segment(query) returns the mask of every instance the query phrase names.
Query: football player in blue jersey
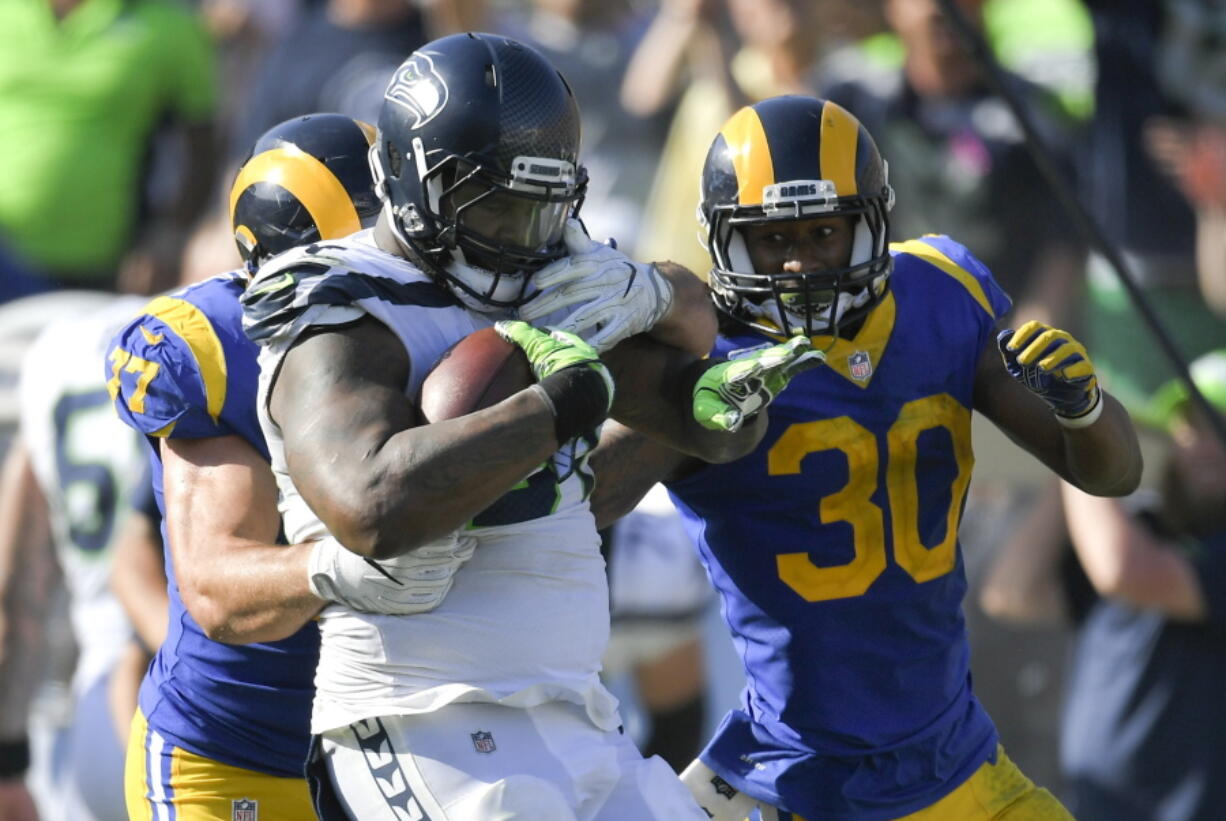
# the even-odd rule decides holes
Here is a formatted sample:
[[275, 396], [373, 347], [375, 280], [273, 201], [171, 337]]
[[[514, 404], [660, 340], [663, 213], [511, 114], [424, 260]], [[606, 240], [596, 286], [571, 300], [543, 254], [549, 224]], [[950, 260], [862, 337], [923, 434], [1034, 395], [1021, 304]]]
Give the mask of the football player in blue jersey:
[[[592, 504], [603, 522], [625, 511], [653, 480], [664, 475], [721, 600], [748, 682], [739, 708], [730, 711], [684, 779], [714, 818], [741, 820], [758, 804], [767, 819], [1067, 819], [1057, 799], [1028, 780], [1004, 754], [992, 722], [971, 691], [968, 647], [961, 602], [967, 586], [957, 528], [972, 470], [971, 415], [976, 409], [1057, 474], [1093, 495], [1125, 495], [1138, 485], [1141, 463], [1136, 436], [1122, 407], [1099, 388], [1088, 354], [1069, 334], [1032, 321], [1006, 330], [998, 322], [1011, 305], [986, 268], [956, 240], [935, 235], [889, 244], [887, 167], [869, 134], [852, 115], [832, 102], [784, 95], [738, 110], [715, 138], [703, 166], [701, 214], [712, 259], [710, 290], [723, 321], [712, 357], [728, 357], [733, 370], [744, 353], [798, 334], [826, 353], [826, 366], [796, 375], [771, 406], [767, 432], [752, 455], [724, 465], [704, 465], [610, 422], [592, 461], [599, 480]], [[717, 413], [708, 422], [722, 426], [742, 421]]]
[[[355, 585], [375, 570], [330, 540], [290, 545], [280, 543], [276, 487], [256, 412], [257, 350], [241, 332], [239, 296], [262, 261], [297, 244], [337, 237], [359, 230], [378, 210], [367, 159], [373, 128], [342, 115], [315, 114], [284, 122], [264, 134], [238, 173], [230, 195], [231, 225], [245, 267], [155, 299], [116, 335], [108, 350], [108, 387], [119, 417], [145, 435], [152, 448], [153, 486], [162, 513], [170, 605], [169, 631], [142, 684], [127, 757], [126, 800], [131, 818], [300, 819], [314, 815], [302, 768], [308, 751], [308, 722], [319, 639], [312, 620], [326, 601], [345, 596], [345, 581], [327, 578], [348, 569]], [[359, 595], [375, 596], [397, 588], [372, 585]]]

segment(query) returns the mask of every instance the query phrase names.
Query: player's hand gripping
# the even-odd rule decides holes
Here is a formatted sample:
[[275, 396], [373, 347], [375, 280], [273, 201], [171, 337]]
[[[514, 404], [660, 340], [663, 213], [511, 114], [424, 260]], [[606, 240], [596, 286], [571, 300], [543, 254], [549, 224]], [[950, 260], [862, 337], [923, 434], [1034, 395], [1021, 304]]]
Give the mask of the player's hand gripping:
[[1012, 377], [1046, 402], [1063, 425], [1070, 427], [1083, 427], [1095, 421], [1101, 412], [1101, 395], [1094, 368], [1083, 345], [1066, 332], [1032, 320], [1013, 330], [1004, 330], [997, 336], [997, 343], [1007, 370]]
[[753, 351], [743, 357], [724, 362], [709, 369], [700, 377], [693, 390], [693, 413], [696, 420], [708, 429], [732, 432], [739, 430], [744, 421], [763, 409], [784, 389], [795, 375], [824, 363], [826, 354], [813, 348], [808, 337], [799, 334], [785, 342]]
[[559, 446], [595, 429], [607, 416], [612, 405], [615, 390], [613, 378], [595, 348], [573, 333], [556, 329], [546, 332], [519, 320], [506, 320], [496, 323], [495, 328], [499, 336], [523, 349], [538, 381], [534, 387], [553, 411]]
[[427, 612], [438, 606], [452, 585], [454, 574], [472, 554], [476, 541], [454, 535], [394, 559], [379, 561], [366, 559], [348, 550], [333, 538], [327, 536], [313, 545], [308, 564], [308, 580], [311, 592], [320, 599], [341, 604], [362, 612], [403, 615]]
[[570, 255], [538, 271], [532, 278], [540, 292], [519, 309], [519, 318], [529, 322], [537, 322], [564, 308], [576, 307], [563, 319], [551, 321], [551, 326], [578, 334], [600, 352], [605, 352], [627, 337], [650, 330], [671, 308], [673, 301], [673, 287], [654, 265], [636, 262], [614, 247], [590, 239], [577, 219], [570, 219], [564, 229], [564, 239]]

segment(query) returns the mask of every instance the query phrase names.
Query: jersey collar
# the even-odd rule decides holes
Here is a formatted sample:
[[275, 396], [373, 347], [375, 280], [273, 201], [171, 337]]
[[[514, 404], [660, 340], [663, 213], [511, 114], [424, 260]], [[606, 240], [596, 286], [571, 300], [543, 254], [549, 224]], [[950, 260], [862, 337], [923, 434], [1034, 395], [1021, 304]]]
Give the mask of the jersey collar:
[[826, 365], [848, 381], [861, 388], [867, 388], [876, 373], [892, 334], [896, 317], [896, 305], [893, 291], [889, 290], [882, 300], [868, 315], [854, 338], [846, 339], [825, 335], [811, 337], [812, 345], [826, 353]]

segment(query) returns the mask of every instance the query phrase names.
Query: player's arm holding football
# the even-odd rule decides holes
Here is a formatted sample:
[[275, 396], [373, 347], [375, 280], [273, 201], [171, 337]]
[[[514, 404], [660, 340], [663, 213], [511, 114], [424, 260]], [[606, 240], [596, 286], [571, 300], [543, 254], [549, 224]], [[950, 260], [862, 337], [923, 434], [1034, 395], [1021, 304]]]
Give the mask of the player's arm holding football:
[[387, 327], [371, 317], [352, 324], [302, 336], [285, 355], [270, 392], [269, 409], [282, 434], [288, 468], [298, 490], [334, 536], [355, 553], [377, 559], [396, 557], [455, 531], [503, 495], [571, 439], [596, 427], [606, 416], [613, 395], [612, 380], [594, 351], [577, 338], [557, 339], [536, 330], [527, 354], [539, 382], [492, 406], [457, 418], [422, 425], [417, 406], [404, 394], [411, 360], [402, 343]]
[[976, 372], [974, 406], [1016, 442], [1068, 482], [1086, 492], [1097, 496], [1122, 496], [1134, 491], [1140, 480], [1142, 464], [1139, 446], [1130, 418], [1119, 402], [1099, 388], [1093, 366], [1083, 346], [1068, 334], [1032, 320], [1013, 330], [1004, 330], [982, 350]]

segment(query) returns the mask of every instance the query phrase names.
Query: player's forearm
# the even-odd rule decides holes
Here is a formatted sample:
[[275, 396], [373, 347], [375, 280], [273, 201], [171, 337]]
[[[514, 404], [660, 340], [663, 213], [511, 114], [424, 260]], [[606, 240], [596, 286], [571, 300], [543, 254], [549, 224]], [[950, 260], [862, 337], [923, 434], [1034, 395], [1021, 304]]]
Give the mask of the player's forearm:
[[1099, 419], [1088, 427], [1074, 429], [1062, 428], [1065, 463], [1063, 474], [1068, 481], [1085, 492], [1097, 496], [1123, 496], [1133, 492], [1139, 484], [1143, 465], [1137, 436], [1127, 412], [1112, 396], [1102, 393], [1103, 411]]
[[602, 427], [599, 445], [589, 457], [589, 465], [597, 478], [589, 503], [598, 528], [605, 528], [632, 510], [655, 483], [667, 479], [692, 459], [645, 436], [615, 421], [609, 421]]
[[712, 463], [722, 463], [735, 460], [752, 452], [765, 432], [765, 413], [735, 432], [709, 430], [696, 421], [693, 410], [693, 389], [699, 375], [716, 363], [697, 359], [692, 355], [641, 336], [626, 341], [603, 356], [613, 372], [618, 388], [611, 412], [613, 419], [683, 454]]
[[718, 330], [718, 321], [705, 284], [686, 268], [671, 262], [656, 263], [657, 269], [671, 285], [673, 290], [673, 301], [669, 311], [651, 329], [649, 336], [658, 341], [699, 357], [705, 356], [713, 347]]
[[207, 559], [193, 562], [190, 573], [179, 573], [180, 590], [185, 606], [210, 639], [233, 644], [274, 641], [291, 636], [319, 613], [325, 603], [309, 590], [307, 565], [311, 547], [309, 543], [286, 546], [231, 538], [213, 544]]
[[461, 528], [536, 469], [558, 449], [552, 412], [535, 391], [521, 391], [495, 406], [458, 418], [401, 430], [383, 439], [349, 440], [333, 461], [311, 459], [308, 465], [290, 453], [289, 468], [301, 493], [332, 534], [355, 554], [383, 560], [404, 554]]

